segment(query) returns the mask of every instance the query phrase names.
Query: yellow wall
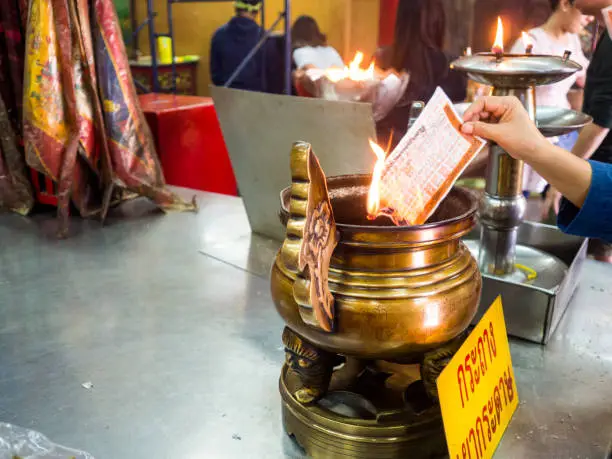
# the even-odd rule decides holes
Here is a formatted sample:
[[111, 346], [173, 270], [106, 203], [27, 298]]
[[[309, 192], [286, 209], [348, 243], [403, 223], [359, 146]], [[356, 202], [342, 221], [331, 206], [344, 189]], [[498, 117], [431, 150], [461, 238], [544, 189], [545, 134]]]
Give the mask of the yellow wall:
[[[316, 19], [323, 32], [327, 34], [330, 45], [338, 49], [345, 59], [350, 59], [356, 50], [362, 50], [368, 55], [373, 54], [376, 48], [378, 32], [379, 0], [291, 0], [292, 20], [303, 14], [311, 15]], [[232, 2], [219, 2], [217, 3], [193, 3], [175, 4], [173, 8], [175, 44], [177, 55], [197, 55], [201, 57], [198, 80], [198, 94], [207, 94], [210, 81], [208, 66], [210, 39], [214, 31], [228, 20], [233, 14]], [[158, 14], [155, 24], [157, 33], [165, 33], [167, 29], [166, 0], [154, 0], [154, 7]], [[266, 22], [269, 27], [282, 11], [284, 4], [283, 0], [266, 0]], [[139, 35], [141, 51], [145, 54], [150, 54], [146, 28]], [[137, 0], [136, 13], [139, 22], [143, 20], [146, 14], [146, 0]]]

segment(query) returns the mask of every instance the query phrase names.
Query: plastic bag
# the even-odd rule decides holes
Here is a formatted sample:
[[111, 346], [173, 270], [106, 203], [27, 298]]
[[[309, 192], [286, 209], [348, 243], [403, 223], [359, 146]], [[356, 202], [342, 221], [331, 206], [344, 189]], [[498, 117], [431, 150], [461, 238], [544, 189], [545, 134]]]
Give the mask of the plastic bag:
[[85, 452], [76, 450], [58, 445], [52, 442], [41, 433], [5, 423], [0, 423], [0, 459], [95, 459], [91, 455]]

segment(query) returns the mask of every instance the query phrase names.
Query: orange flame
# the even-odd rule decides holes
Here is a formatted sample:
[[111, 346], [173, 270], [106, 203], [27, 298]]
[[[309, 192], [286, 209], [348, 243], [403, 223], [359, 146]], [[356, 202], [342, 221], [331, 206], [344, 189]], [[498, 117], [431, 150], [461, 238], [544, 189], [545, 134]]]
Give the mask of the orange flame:
[[522, 40], [525, 50], [527, 54], [531, 53], [533, 49], [533, 44], [529, 34], [523, 31], [521, 34], [522, 34]]
[[368, 195], [367, 206], [368, 218], [373, 220], [377, 217], [380, 210], [380, 192], [379, 188], [382, 174], [384, 169], [386, 153], [382, 148], [370, 139], [369, 142], [372, 149], [377, 158], [377, 160], [372, 175], [372, 179]]
[[375, 65], [373, 61], [367, 69], [360, 68], [365, 56], [362, 52], [358, 51], [350, 64], [342, 69], [336, 68], [327, 69], [326, 74], [327, 78], [334, 83], [344, 79], [349, 79], [355, 81], [365, 81], [374, 79], [374, 71]]
[[497, 31], [495, 41], [492, 48], [492, 53], [503, 53], [504, 49], [504, 34], [503, 23], [500, 16], [498, 18]]
[[523, 44], [526, 49], [531, 43], [529, 36], [525, 31], [523, 31], [521, 32], [522, 40]]

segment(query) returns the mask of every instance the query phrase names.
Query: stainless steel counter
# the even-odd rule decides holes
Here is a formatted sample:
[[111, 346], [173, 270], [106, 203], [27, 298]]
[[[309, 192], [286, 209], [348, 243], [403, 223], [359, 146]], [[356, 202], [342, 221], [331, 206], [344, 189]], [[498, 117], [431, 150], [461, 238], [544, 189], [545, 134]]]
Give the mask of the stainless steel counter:
[[[0, 216], [0, 420], [39, 430], [57, 442], [88, 451], [98, 458], [266, 459], [303, 457], [282, 431], [277, 383], [283, 355], [280, 338], [283, 325], [270, 300], [267, 272], [278, 243], [250, 234], [242, 203], [236, 198], [200, 193], [200, 214], [160, 214], [144, 201], [129, 202], [113, 213], [105, 229], [95, 222], [73, 221], [71, 239], [57, 242], [53, 236], [56, 222], [47, 215], [26, 219], [11, 215]], [[590, 261], [584, 266], [582, 283], [557, 332], [547, 347], [513, 341], [512, 352], [521, 404], [495, 457], [500, 458], [603, 458], [612, 432], [612, 267]], [[93, 389], [81, 387], [91, 380]]]

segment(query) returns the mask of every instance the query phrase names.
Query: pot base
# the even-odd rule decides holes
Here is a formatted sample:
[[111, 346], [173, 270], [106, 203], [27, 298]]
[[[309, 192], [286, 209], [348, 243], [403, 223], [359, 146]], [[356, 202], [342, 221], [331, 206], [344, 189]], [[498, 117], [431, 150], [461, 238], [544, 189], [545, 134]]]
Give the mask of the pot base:
[[293, 395], [300, 384], [299, 378], [289, 366], [284, 365], [279, 383], [282, 399], [283, 422], [286, 432], [314, 459], [388, 459], [413, 458], [434, 459], [446, 457], [447, 449], [439, 406], [431, 401], [421, 380], [418, 366], [397, 365], [384, 362], [365, 363], [354, 359], [348, 359], [334, 373], [327, 393], [314, 404], [301, 404]]

